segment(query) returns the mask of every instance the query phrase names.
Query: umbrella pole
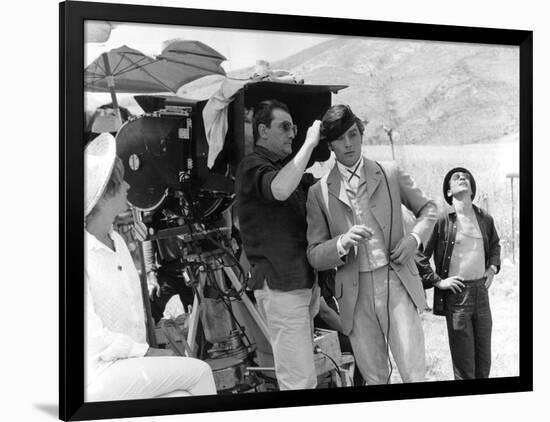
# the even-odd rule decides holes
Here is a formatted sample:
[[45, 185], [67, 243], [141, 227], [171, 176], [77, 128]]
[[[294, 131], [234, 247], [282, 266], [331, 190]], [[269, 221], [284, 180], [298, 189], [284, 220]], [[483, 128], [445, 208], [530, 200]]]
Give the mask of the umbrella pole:
[[113, 108], [118, 119], [120, 124], [122, 124], [122, 120], [120, 111], [116, 95], [115, 88], [114, 76], [112, 74], [110, 64], [107, 53], [102, 53], [102, 56], [104, 64], [107, 77], [107, 81], [109, 88], [111, 96], [111, 100], [113, 105]]

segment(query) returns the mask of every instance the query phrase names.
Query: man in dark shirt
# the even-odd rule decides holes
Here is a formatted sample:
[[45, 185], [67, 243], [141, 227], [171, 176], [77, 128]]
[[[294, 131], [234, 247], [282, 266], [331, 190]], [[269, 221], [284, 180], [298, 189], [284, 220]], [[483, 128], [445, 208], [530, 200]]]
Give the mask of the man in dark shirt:
[[292, 152], [292, 142], [297, 132], [287, 105], [274, 100], [260, 102], [254, 114], [253, 127], [255, 150], [243, 159], [237, 171], [236, 182], [236, 207], [244, 249], [251, 266], [251, 278], [248, 285], [254, 292], [258, 307], [267, 324], [274, 356], [276, 374], [280, 390], [315, 388], [317, 384], [313, 355], [312, 320], [319, 308], [319, 294], [313, 270], [308, 263], [306, 255], [306, 206], [307, 190], [313, 179], [304, 175], [304, 171], [313, 150], [319, 142], [319, 128], [320, 122], [316, 121], [308, 130], [304, 144], [290, 161], [285, 160]]
[[[445, 199], [452, 208], [442, 214], [439, 218], [431, 237], [417, 263], [425, 289], [434, 287], [434, 314], [446, 316], [447, 326], [455, 379], [487, 378], [490, 372], [491, 360], [491, 342], [492, 320], [488, 294], [494, 276], [500, 269], [500, 248], [499, 239], [492, 216], [471, 203], [476, 191], [476, 183], [471, 173], [465, 168], [458, 167], [449, 171], [444, 179], [443, 188]], [[435, 272], [431, 267], [429, 259], [434, 254]]]

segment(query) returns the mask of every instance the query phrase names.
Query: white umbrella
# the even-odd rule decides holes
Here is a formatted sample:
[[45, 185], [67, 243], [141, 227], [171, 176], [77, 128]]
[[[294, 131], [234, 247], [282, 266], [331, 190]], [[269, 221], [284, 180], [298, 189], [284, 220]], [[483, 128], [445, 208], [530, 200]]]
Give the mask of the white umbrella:
[[124, 46], [103, 53], [85, 68], [84, 81], [86, 90], [92, 92], [110, 92], [114, 110], [118, 111], [118, 103], [116, 97], [116, 92], [134, 93], [158, 93], [169, 92], [176, 93], [181, 86], [204, 76], [215, 74], [226, 75], [221, 63], [227, 59], [215, 50], [200, 41], [174, 41], [164, 48], [161, 55], [154, 57], [148, 56], [137, 50]]

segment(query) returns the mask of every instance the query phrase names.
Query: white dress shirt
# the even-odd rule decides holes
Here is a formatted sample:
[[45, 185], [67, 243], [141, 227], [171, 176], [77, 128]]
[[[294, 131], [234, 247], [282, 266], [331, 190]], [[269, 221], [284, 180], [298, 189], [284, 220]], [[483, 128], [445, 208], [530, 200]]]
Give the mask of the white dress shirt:
[[139, 277], [128, 249], [122, 237], [116, 231], [111, 231], [110, 235], [114, 245], [114, 251], [101, 242], [94, 236], [85, 230], [85, 335], [86, 383], [90, 384], [104, 369], [119, 359], [144, 356], [147, 350], [145, 315]]
[[[336, 163], [346, 189], [351, 189], [356, 194], [362, 174], [363, 159], [361, 156], [359, 162], [350, 167], [346, 166], [338, 161]], [[346, 250], [342, 244], [342, 234], [337, 241], [337, 245], [338, 255], [341, 257], [345, 256], [350, 251]]]
[[[363, 177], [363, 157], [361, 157], [359, 161], [350, 167], [346, 166], [338, 161], [336, 163], [346, 189], [351, 189], [354, 193], [358, 193], [357, 192], [360, 182]], [[342, 244], [342, 234], [337, 241], [337, 248], [339, 256], [342, 257], [346, 255], [349, 251], [344, 248]], [[421, 241], [419, 236], [413, 232], [408, 233], [413, 236], [417, 243], [417, 247], [421, 246]]]

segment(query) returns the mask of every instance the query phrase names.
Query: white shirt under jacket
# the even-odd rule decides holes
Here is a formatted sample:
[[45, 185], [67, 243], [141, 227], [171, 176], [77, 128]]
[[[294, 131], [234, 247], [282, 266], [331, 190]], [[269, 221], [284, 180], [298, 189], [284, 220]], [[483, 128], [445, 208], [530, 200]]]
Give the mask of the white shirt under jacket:
[[116, 231], [111, 231], [110, 236], [114, 244], [115, 252], [85, 230], [85, 334], [86, 384], [92, 383], [100, 373], [119, 359], [134, 357], [143, 357], [147, 351], [145, 316], [139, 277], [129, 251], [122, 237]]
[[[338, 161], [336, 161], [336, 164], [346, 189], [349, 189], [356, 193], [359, 185], [360, 180], [363, 178], [363, 156], [357, 163], [350, 167], [346, 166]], [[342, 237], [341, 235], [337, 242], [337, 248], [339, 256], [342, 257], [348, 253], [342, 245]], [[409, 234], [413, 236], [417, 242], [417, 246], [421, 246], [421, 240], [419, 236], [415, 233], [409, 231]], [[408, 233], [405, 229], [404, 233]]]

